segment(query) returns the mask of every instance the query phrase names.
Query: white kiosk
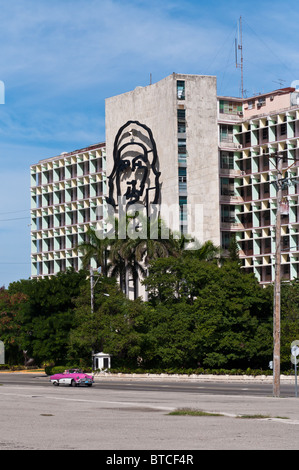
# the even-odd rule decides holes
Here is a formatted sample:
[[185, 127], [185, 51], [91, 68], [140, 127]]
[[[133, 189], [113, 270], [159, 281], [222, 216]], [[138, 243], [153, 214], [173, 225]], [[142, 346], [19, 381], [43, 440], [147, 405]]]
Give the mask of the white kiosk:
[[110, 369], [111, 367], [111, 355], [103, 353], [104, 352], [98, 352], [100, 353], [93, 354], [93, 370], [101, 370]]

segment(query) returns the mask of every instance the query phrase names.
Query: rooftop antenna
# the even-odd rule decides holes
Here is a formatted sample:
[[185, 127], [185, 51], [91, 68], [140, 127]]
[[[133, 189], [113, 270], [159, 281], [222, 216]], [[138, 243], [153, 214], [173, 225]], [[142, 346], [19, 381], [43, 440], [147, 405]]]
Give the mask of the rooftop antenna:
[[[241, 94], [242, 100], [244, 97], [243, 77], [243, 53], [242, 34], [242, 18], [240, 15], [239, 23], [238, 36], [238, 40], [236, 37], [235, 42], [235, 50], [236, 64], [236, 68], [240, 68], [241, 70]], [[238, 51], [240, 51], [240, 62], [238, 62]]]
[[277, 79], [277, 81], [273, 81], [274, 83], [278, 83], [280, 86], [281, 89], [284, 85], [285, 81], [286, 80], [281, 79]]

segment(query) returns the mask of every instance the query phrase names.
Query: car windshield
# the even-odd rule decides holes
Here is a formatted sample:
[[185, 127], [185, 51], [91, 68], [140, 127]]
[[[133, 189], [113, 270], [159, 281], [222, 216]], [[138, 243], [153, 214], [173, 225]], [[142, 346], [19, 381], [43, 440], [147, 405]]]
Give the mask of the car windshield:
[[80, 369], [69, 369], [69, 371], [67, 372], [72, 373], [82, 373], [82, 370]]

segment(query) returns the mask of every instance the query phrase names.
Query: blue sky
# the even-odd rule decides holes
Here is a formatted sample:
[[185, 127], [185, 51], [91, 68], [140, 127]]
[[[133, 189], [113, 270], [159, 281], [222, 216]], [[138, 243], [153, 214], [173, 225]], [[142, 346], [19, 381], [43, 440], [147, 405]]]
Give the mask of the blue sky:
[[105, 98], [150, 84], [150, 73], [154, 83], [173, 72], [194, 74], [217, 75], [218, 95], [240, 96], [240, 70], [235, 67], [235, 52], [234, 45], [239, 17], [243, 19], [244, 87], [248, 96], [278, 88], [280, 80], [283, 86], [290, 86], [293, 80], [299, 80], [299, 60], [298, 39], [299, 9], [296, 1], [245, 1], [159, 0], [26, 0], [0, 1], [0, 79], [5, 85], [5, 104], [0, 104], [0, 286], [30, 276], [30, 212], [29, 167], [38, 160], [81, 148], [105, 140]]

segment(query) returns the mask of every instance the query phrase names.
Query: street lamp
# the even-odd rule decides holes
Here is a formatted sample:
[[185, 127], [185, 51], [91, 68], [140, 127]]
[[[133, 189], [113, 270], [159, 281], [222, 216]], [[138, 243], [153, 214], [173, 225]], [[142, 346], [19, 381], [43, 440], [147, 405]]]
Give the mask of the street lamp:
[[[94, 310], [94, 290], [95, 286], [101, 277], [101, 267], [97, 268], [97, 272], [98, 274], [97, 279], [94, 283], [94, 271], [92, 267], [90, 266], [90, 282], [91, 302], [91, 313], [93, 316]], [[92, 367], [93, 369], [93, 364], [94, 350], [92, 350]], [[107, 293], [103, 293], [104, 296], [109, 297], [109, 294]]]
[[[98, 274], [97, 279], [94, 283], [94, 271], [92, 267], [90, 265], [90, 282], [91, 300], [91, 311], [92, 315], [94, 312], [94, 290], [95, 286], [101, 277], [101, 267], [97, 268], [97, 272]], [[109, 297], [109, 294], [107, 293], [103, 293], [104, 296]]]

